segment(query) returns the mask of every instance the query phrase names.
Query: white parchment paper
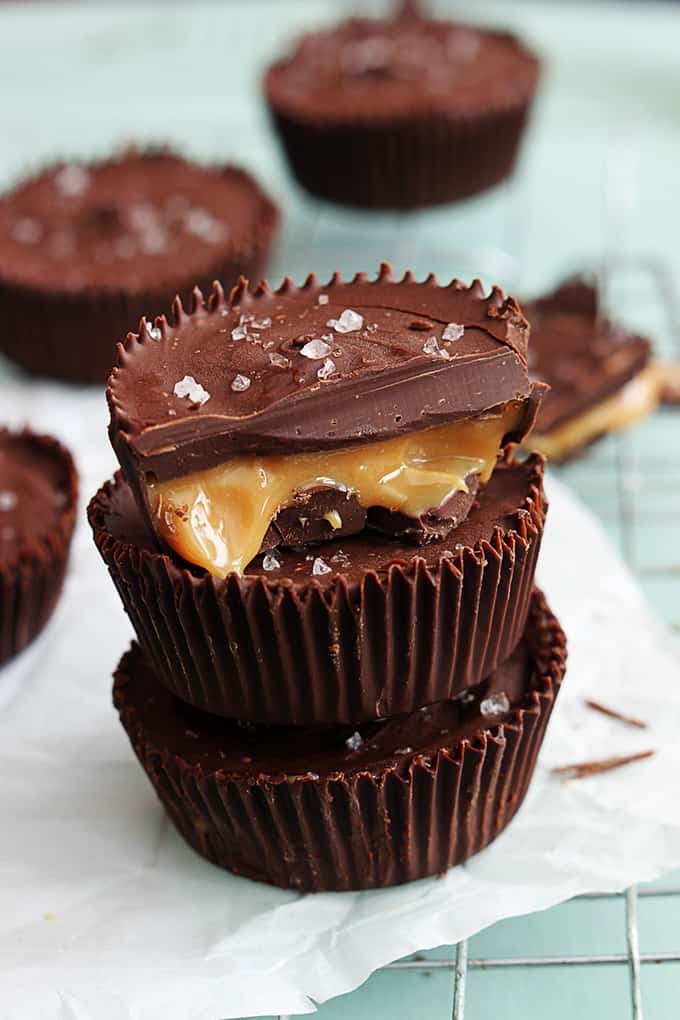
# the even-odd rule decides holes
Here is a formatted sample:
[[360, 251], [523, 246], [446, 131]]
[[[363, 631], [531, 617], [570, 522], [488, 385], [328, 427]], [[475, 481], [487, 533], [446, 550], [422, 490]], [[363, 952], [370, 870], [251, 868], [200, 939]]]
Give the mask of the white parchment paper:
[[[407, 953], [466, 937], [501, 918], [544, 908], [580, 892], [618, 889], [680, 865], [680, 802], [676, 793], [680, 765], [680, 648], [645, 607], [637, 588], [592, 517], [560, 483], [550, 479], [551, 508], [539, 577], [570, 638], [568, 675], [526, 804], [510, 827], [489, 849], [445, 877], [387, 891], [299, 896], [222, 873], [189, 850], [165, 820], [110, 705], [111, 672], [130, 641], [131, 630], [81, 515], [66, 589], [51, 624], [35, 644], [0, 673], [0, 998], [3, 1020], [168, 1020], [221, 1020], [246, 1015], [314, 1012], [314, 1003], [354, 988], [380, 965]], [[73, 448], [81, 474], [83, 504], [115, 466], [105, 434], [107, 418], [103, 394], [45, 385], [9, 384], [0, 387], [1, 419], [53, 431]], [[549, 766], [655, 748], [656, 757], [600, 777], [564, 785], [548, 774]], [[583, 696], [590, 696], [649, 721], [649, 731], [636, 731], [585, 708]]]

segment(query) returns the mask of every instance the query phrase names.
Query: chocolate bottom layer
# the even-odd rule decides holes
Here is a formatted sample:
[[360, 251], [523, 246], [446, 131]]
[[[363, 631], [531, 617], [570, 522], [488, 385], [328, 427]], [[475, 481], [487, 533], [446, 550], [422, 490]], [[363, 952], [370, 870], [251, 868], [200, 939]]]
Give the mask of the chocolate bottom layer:
[[205, 858], [236, 873], [283, 887], [309, 891], [361, 889], [394, 885], [445, 871], [485, 847], [508, 824], [524, 799], [552, 708], [564, 674], [566, 657], [564, 635], [540, 593], [534, 594], [525, 636], [512, 656], [485, 681], [459, 698], [353, 731], [346, 727], [302, 729], [244, 726], [200, 713], [175, 699], [158, 681], [137, 645], [124, 657], [115, 676], [114, 701], [136, 754], [180, 834]]
[[[359, 533], [366, 528], [418, 545], [441, 540], [465, 519], [474, 503], [480, 481], [478, 472], [471, 472], [465, 478], [467, 491], [456, 491], [437, 507], [415, 516], [377, 506], [363, 507], [356, 495], [336, 487], [320, 486], [296, 494], [292, 503], [278, 512], [268, 529], [262, 543], [261, 552], [281, 546], [315, 544], [330, 540], [338, 541]], [[333, 513], [337, 515], [337, 522], [331, 523]]]
[[523, 462], [500, 462], [465, 521], [440, 542], [418, 548], [366, 532], [338, 542], [326, 542], [310, 548], [277, 550], [275, 557], [257, 556], [243, 576], [229, 575], [224, 581], [157, 549], [126, 484], [120, 478], [101, 489], [88, 508], [96, 544], [109, 569], [147, 658], [164, 684], [181, 699], [211, 713], [273, 725], [358, 724], [454, 697], [482, 680], [510, 655], [523, 634], [546, 511], [542, 457], [536, 455]]

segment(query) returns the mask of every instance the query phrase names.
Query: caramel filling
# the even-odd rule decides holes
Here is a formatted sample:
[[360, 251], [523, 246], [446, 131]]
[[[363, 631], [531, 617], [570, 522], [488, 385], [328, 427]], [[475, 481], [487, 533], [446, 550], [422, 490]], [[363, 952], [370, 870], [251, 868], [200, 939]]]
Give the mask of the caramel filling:
[[[279, 456], [240, 456], [217, 467], [149, 486], [150, 503], [159, 535], [186, 560], [203, 567], [220, 578], [232, 572], [241, 573], [259, 551], [267, 529], [279, 510], [289, 505], [297, 493], [323, 485], [356, 495], [363, 507], [378, 506], [416, 516], [436, 508], [457, 491], [467, 491], [466, 476], [476, 472], [484, 482], [491, 476], [503, 436], [519, 425], [523, 415], [522, 401], [510, 402], [499, 416], [465, 420], [410, 433], [382, 442], [334, 450]], [[326, 517], [334, 530], [342, 526], [342, 510], [331, 511]]]
[[652, 412], [658, 404], [661, 379], [659, 366], [652, 364], [646, 367], [614, 394], [572, 419], [544, 434], [533, 432], [526, 443], [530, 448], [542, 452], [550, 459], [558, 459], [605, 433], [622, 429]]

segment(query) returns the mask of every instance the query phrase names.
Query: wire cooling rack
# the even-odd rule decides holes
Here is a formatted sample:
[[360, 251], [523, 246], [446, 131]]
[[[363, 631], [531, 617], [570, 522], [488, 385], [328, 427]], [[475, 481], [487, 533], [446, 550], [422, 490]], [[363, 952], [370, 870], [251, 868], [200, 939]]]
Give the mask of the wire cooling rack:
[[[526, 956], [470, 959], [468, 955], [468, 941], [464, 940], [454, 947], [454, 957], [450, 960], [431, 960], [425, 961], [409, 959], [392, 963], [385, 969], [431, 970], [445, 967], [453, 972], [453, 997], [452, 1020], [464, 1020], [466, 983], [468, 972], [473, 969], [487, 970], [492, 968], [593, 966], [609, 964], [628, 966], [630, 983], [630, 997], [633, 1020], [643, 1020], [643, 1011], [641, 985], [641, 966], [648, 964], [661, 964], [680, 960], [680, 951], [657, 953], [640, 953], [637, 905], [639, 896], [680, 896], [680, 885], [640, 888], [634, 886], [620, 894], [592, 894], [578, 899], [625, 899], [625, 920], [627, 952], [612, 954], [560, 956]], [[289, 1020], [285, 1016], [279, 1020]]]
[[[593, 894], [576, 898], [580, 900], [623, 900], [625, 904], [625, 927], [626, 951], [621, 953], [470, 958], [467, 939], [452, 947], [451, 959], [428, 959], [413, 957], [391, 963], [382, 969], [386, 971], [412, 971], [424, 974], [437, 970], [451, 971], [453, 980], [451, 1020], [466, 1020], [466, 983], [470, 971], [507, 970], [522, 968], [577, 968], [616, 965], [628, 968], [630, 1003], [632, 1020], [645, 1020], [641, 982], [641, 969], [647, 966], [680, 962], [680, 949], [663, 952], [644, 953], [640, 952], [638, 918], [638, 901], [640, 897], [676, 898], [680, 909], [680, 884], [669, 884], [639, 888], [634, 886], [621, 893], [611, 894]], [[293, 1020], [289, 1015], [280, 1015], [279, 1020]]]
[[[671, 471], [671, 459], [680, 442], [680, 410], [663, 410], [634, 428], [605, 438], [583, 458], [559, 472], [600, 517], [656, 609], [675, 630], [680, 630], [680, 548], [677, 532], [680, 515], [680, 473]], [[488, 1014], [465, 1007], [469, 975], [478, 972], [525, 972], [528, 991], [531, 995], [531, 974], [546, 969], [571, 969], [576, 982], [586, 969], [611, 966], [628, 969], [629, 1016], [634, 1020], [657, 1020], [644, 1003], [643, 969], [680, 962], [680, 883], [670, 882], [630, 888], [620, 893], [592, 894], [574, 900], [624, 905], [625, 951], [609, 953], [586, 952], [569, 954], [474, 956], [468, 939], [448, 948], [440, 959], [419, 953], [387, 965], [382, 972], [452, 973], [450, 1020], [471, 1020]], [[598, 268], [606, 311], [609, 298], [626, 316], [626, 302], [621, 296], [627, 294], [631, 312], [637, 310], [655, 337], [657, 357], [680, 363], [680, 296], [672, 273], [663, 258], [642, 256], [612, 258]], [[673, 945], [663, 951], [641, 952], [638, 918], [639, 900], [670, 901], [678, 917]], [[665, 488], [670, 487], [669, 499], [658, 500], [661, 479]], [[428, 1006], [424, 1004], [418, 1020], [429, 1020]], [[349, 1001], [344, 1016], [353, 1015]], [[620, 1015], [607, 1011], [607, 1018]], [[664, 540], [675, 534], [675, 542]], [[677, 561], [671, 557], [677, 547]], [[282, 1014], [278, 1020], [292, 1020]], [[590, 1020], [580, 1013], [579, 1020]]]

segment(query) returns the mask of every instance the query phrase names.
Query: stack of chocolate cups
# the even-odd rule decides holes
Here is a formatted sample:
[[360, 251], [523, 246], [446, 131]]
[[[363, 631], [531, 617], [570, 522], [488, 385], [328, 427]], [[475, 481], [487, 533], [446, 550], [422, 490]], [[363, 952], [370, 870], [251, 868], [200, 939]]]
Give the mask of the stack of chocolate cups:
[[528, 434], [543, 392], [527, 375], [528, 325], [514, 300], [478, 284], [395, 281], [385, 265], [376, 279], [335, 277], [324, 287], [311, 275], [300, 289], [287, 280], [278, 291], [238, 285], [227, 299], [217, 284], [206, 303], [197, 291], [190, 313], [176, 301], [171, 317], [128, 337], [110, 380], [111, 439], [123, 470], [94, 497], [88, 511], [95, 538], [139, 641], [125, 655], [115, 676], [114, 700], [135, 752], [178, 831], [203, 857], [238, 874], [299, 890], [349, 890], [393, 885], [445, 871], [485, 847], [510, 821], [524, 798], [565, 667], [565, 637], [533, 581], [546, 512], [541, 456], [515, 461], [510, 449]]

